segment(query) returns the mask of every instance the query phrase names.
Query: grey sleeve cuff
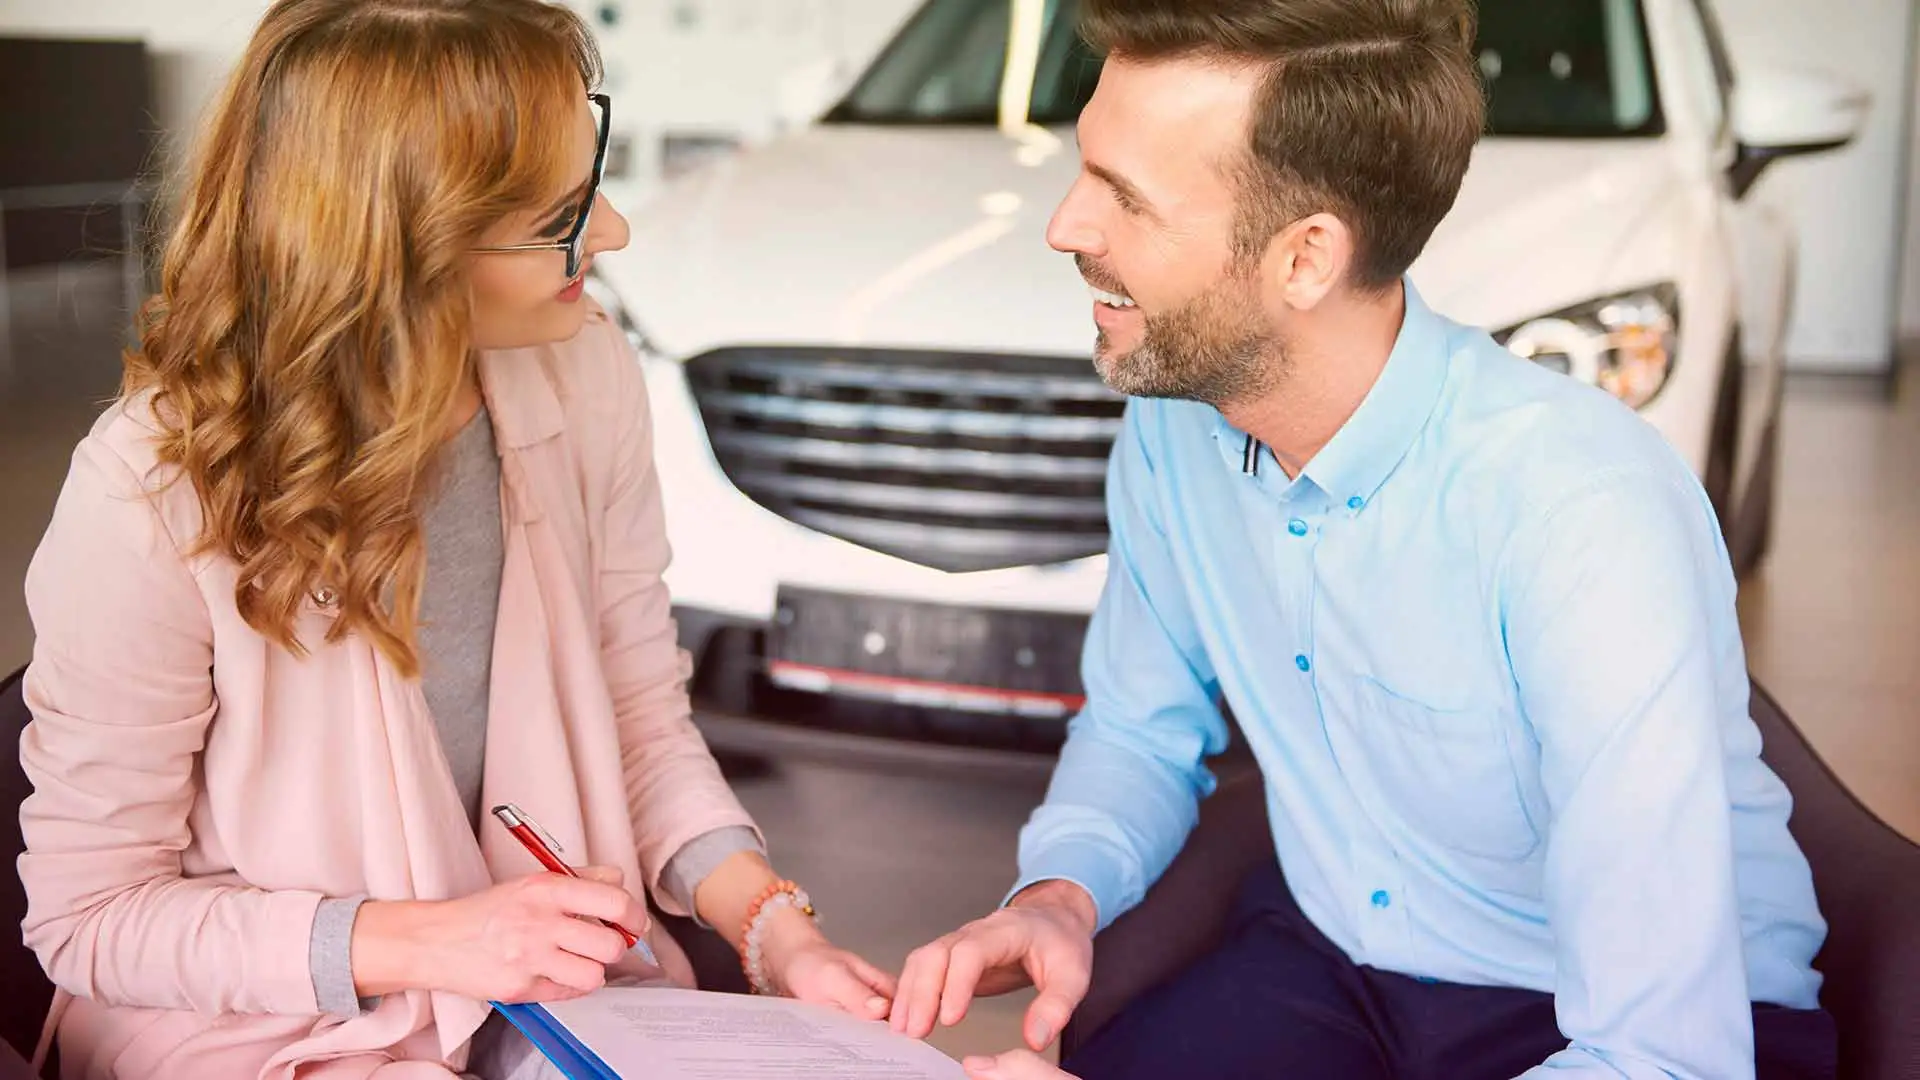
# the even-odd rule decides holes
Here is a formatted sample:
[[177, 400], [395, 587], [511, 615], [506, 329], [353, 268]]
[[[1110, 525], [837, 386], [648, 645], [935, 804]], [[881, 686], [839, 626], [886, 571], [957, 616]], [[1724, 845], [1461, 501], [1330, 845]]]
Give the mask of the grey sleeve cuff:
[[321, 902], [316, 911], [309, 942], [309, 964], [317, 1003], [321, 1012], [345, 1019], [352, 1019], [377, 1006], [378, 999], [361, 999], [356, 995], [351, 962], [352, 929], [360, 907], [368, 899], [363, 896], [347, 899], [328, 899]]
[[693, 913], [697, 923], [704, 928], [708, 925], [699, 916], [693, 899], [698, 886], [727, 858], [741, 851], [754, 851], [765, 855], [765, 849], [754, 830], [738, 825], [719, 828], [700, 835], [689, 841], [669, 859], [660, 876], [661, 887], [684, 909]]

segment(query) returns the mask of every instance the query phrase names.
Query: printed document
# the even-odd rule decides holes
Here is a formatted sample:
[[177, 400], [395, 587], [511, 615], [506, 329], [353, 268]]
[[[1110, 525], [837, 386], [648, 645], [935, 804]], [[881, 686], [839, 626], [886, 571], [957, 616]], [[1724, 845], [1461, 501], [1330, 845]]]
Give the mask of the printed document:
[[831, 1010], [784, 999], [648, 987], [608, 988], [574, 1001], [547, 1004], [546, 1010], [619, 1075], [634, 1080], [772, 1080], [776, 1078], [832, 1078], [836, 1080], [966, 1080], [960, 1065], [925, 1043], [893, 1033], [884, 1022], [865, 1022]]

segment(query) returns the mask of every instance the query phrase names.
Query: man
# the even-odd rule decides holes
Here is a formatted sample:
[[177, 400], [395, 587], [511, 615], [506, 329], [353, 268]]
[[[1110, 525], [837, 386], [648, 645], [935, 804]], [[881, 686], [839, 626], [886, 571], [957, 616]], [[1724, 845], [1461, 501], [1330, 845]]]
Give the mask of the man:
[[[973, 995], [1037, 984], [1024, 1035], [1035, 1051], [1050, 1045], [1087, 989], [1094, 933], [1137, 903], [1181, 847], [1213, 782], [1202, 762], [1228, 745], [1224, 698], [1264, 773], [1277, 861], [1250, 875], [1219, 950], [1135, 1003], [1065, 1065], [1088, 1080], [1241, 1078], [1752, 1077], [1815, 1077], [1833, 1075], [1834, 1037], [1810, 962], [1825, 936], [1806, 862], [1788, 833], [1785, 787], [1759, 760], [1727, 556], [1705, 493], [1659, 435], [1607, 395], [1513, 357], [1486, 336], [1436, 316], [1402, 277], [1454, 200], [1484, 119], [1465, 0], [1082, 0], [1085, 35], [1110, 58], [1079, 130], [1085, 167], [1050, 226], [1050, 244], [1074, 256], [1096, 297], [1098, 371], [1131, 401], [1109, 473], [1110, 571], [1084, 655], [1088, 706], [1074, 722], [1046, 800], [1022, 834], [1020, 880], [1005, 908], [913, 954], [891, 1020], [915, 1037], [962, 1018]], [[1016, 1054], [976, 1075], [1026, 1077], [1052, 1068]]]

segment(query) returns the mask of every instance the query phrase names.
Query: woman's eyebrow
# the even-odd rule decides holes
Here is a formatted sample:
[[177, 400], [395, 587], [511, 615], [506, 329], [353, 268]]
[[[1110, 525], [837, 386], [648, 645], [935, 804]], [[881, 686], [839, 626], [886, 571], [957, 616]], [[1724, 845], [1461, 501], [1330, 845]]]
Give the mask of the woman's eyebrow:
[[590, 181], [583, 180], [578, 186], [558, 199], [552, 206], [542, 213], [536, 216], [543, 219], [556, 214], [580, 197], [584, 192]]

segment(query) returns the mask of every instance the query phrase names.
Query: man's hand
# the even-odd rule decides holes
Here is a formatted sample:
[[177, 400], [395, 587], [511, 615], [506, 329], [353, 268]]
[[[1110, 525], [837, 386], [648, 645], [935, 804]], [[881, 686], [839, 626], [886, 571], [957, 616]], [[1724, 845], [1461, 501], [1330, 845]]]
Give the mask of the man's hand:
[[962, 1064], [971, 1080], [1077, 1080], [1073, 1076], [1055, 1067], [1033, 1052], [1022, 1050], [1015, 1050], [996, 1057], [969, 1057]]
[[1024, 1036], [1032, 1050], [1045, 1050], [1064, 1027], [1089, 987], [1097, 913], [1092, 899], [1081, 886], [1065, 881], [1046, 881], [1022, 891], [1009, 906], [915, 951], [907, 960], [890, 1013], [892, 1029], [915, 1038], [926, 1038], [936, 1025], [951, 1026], [963, 1020], [975, 995], [997, 995], [1030, 984], [1039, 990], [1024, 1023]]

